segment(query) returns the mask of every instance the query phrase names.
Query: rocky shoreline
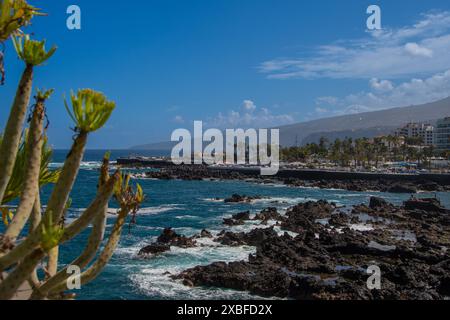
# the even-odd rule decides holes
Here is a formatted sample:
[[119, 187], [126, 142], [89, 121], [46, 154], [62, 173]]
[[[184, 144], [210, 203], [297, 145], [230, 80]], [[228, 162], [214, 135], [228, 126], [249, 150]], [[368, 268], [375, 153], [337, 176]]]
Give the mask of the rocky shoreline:
[[[239, 246], [246, 245], [256, 247], [256, 253], [249, 256], [247, 261], [226, 262], [216, 262], [206, 266], [199, 266], [171, 276], [175, 281], [181, 281], [187, 286], [228, 288], [248, 292], [259, 296], [295, 299], [364, 299], [445, 299], [450, 297], [450, 210], [441, 207], [437, 199], [409, 200], [401, 206], [395, 206], [380, 198], [371, 198], [369, 203], [357, 205], [350, 208], [338, 208], [332, 203], [324, 201], [301, 203], [291, 208], [284, 214], [279, 213], [276, 208], [267, 208], [254, 215], [247, 211], [224, 219], [224, 226], [241, 225], [251, 220], [258, 223], [259, 227], [247, 233], [236, 233], [226, 229], [215, 236], [206, 230], [190, 238], [177, 234], [171, 229], [166, 229], [155, 243], [143, 248], [138, 256], [150, 258], [169, 250], [171, 246], [186, 248], [198, 246], [197, 239], [208, 238], [225, 246]], [[381, 269], [381, 289], [370, 290], [366, 284], [370, 275], [366, 272], [371, 265]], [[245, 196], [240, 196], [241, 201], [246, 201]], [[236, 194], [229, 199], [238, 199]]]
[[422, 191], [427, 192], [443, 192], [450, 191], [450, 178], [448, 184], [441, 184], [427, 180], [419, 180], [415, 182], [397, 180], [375, 179], [369, 180], [353, 179], [335, 180], [337, 179], [306, 180], [295, 178], [269, 177], [254, 175], [249, 175], [243, 172], [228, 170], [215, 170], [208, 167], [200, 165], [192, 166], [185, 166], [181, 165], [162, 168], [152, 171], [145, 172], [144, 174], [136, 175], [136, 177], [140, 178], [164, 180], [183, 180], [187, 181], [216, 180], [250, 180], [254, 182], [265, 184], [274, 183], [280, 183], [294, 187], [299, 187], [329, 189], [339, 189], [358, 192], [371, 191], [395, 193], [417, 193]]

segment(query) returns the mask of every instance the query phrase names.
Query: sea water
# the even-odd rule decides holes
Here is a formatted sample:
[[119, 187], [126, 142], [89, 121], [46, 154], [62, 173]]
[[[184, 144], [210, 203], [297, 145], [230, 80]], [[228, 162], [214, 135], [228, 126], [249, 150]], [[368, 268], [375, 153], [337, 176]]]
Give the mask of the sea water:
[[[197, 265], [205, 265], [219, 261], [247, 260], [249, 255], [255, 252], [255, 248], [247, 246], [237, 247], [227, 247], [218, 244], [209, 239], [200, 239], [202, 246], [187, 249], [173, 248], [171, 251], [149, 259], [138, 258], [137, 254], [141, 248], [155, 241], [164, 228], [171, 227], [178, 233], [190, 236], [199, 233], [203, 228], [217, 234], [224, 229], [239, 232], [262, 226], [249, 222], [243, 226], [227, 227], [222, 224], [222, 219], [238, 212], [249, 210], [254, 214], [267, 207], [275, 207], [282, 213], [297, 203], [322, 199], [333, 202], [340, 206], [349, 206], [368, 202], [371, 196], [380, 196], [395, 204], [400, 204], [410, 195], [303, 188], [295, 188], [277, 184], [264, 185], [250, 182], [238, 181], [162, 181], [146, 179], [135, 179], [143, 188], [146, 198], [138, 215], [137, 225], [125, 225], [119, 246], [110, 262], [98, 278], [85, 286], [77, 294], [80, 299], [259, 299], [246, 293], [222, 289], [194, 288], [186, 287], [179, 281], [172, 280], [170, 276]], [[71, 194], [72, 206], [68, 213], [67, 222], [77, 217], [95, 197], [98, 173], [104, 151], [87, 151], [76, 183]], [[86, 238], [89, 233], [89, 229], [61, 248], [61, 264], [69, 263], [83, 250]], [[249, 204], [227, 204], [222, 200], [234, 194], [258, 195], [264, 198]], [[67, 151], [55, 151], [51, 167], [55, 168], [62, 167]], [[132, 151], [113, 151], [111, 157], [113, 166], [115, 158], [130, 155]], [[444, 205], [450, 208], [450, 195], [446, 193], [437, 193]], [[48, 187], [43, 190], [43, 204], [48, 197], [52, 187]], [[114, 223], [114, 214], [108, 217], [107, 232]], [[164, 153], [146, 152], [133, 152], [142, 155], [161, 155]], [[111, 200], [110, 208], [116, 208], [115, 202]]]

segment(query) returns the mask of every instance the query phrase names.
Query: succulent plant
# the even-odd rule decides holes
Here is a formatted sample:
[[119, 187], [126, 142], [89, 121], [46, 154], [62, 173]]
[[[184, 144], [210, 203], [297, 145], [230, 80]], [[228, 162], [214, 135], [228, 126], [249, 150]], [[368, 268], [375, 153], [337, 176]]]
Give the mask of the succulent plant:
[[30, 5], [24, 0], [0, 0], [0, 43], [6, 40], [12, 35], [18, 34], [21, 32], [20, 28], [24, 27], [30, 23], [33, 16], [38, 15], [43, 15], [40, 10]]
[[[46, 143], [46, 102], [51, 96], [54, 90], [37, 90], [34, 103], [29, 110], [32, 88], [34, 67], [39, 66], [48, 61], [56, 50], [55, 46], [47, 52], [44, 41], [31, 40], [29, 36], [21, 36], [19, 28], [28, 24], [33, 15], [38, 14], [38, 10], [23, 1], [0, 0], [0, 42], [6, 40], [11, 34], [17, 54], [25, 63], [25, 69], [22, 75], [4, 132], [0, 139], [0, 210], [5, 231], [0, 236], [0, 275], [6, 273], [5, 279], [0, 279], [0, 299], [10, 299], [16, 294], [18, 289], [24, 282], [28, 282], [32, 288], [31, 299], [50, 299], [72, 297], [64, 294], [68, 290], [67, 281], [69, 277], [67, 270], [72, 264], [83, 270], [79, 280], [84, 284], [94, 279], [101, 271], [110, 259], [119, 241], [122, 229], [129, 214], [135, 215], [145, 197], [140, 186], [132, 187], [128, 176], [124, 176], [118, 171], [110, 175], [109, 154], [105, 155], [99, 178], [97, 194], [91, 203], [77, 219], [66, 225], [64, 217], [71, 203], [69, 196], [76, 179], [84, 153], [89, 134], [99, 130], [108, 120], [115, 107], [115, 103], [108, 100], [104, 94], [90, 89], [83, 89], [71, 94], [71, 109], [68, 103], [64, 102], [70, 116], [75, 122], [75, 135], [72, 146], [61, 169], [53, 170], [48, 169], [52, 154]], [[91, 223], [93, 227], [85, 248], [72, 263], [60, 269], [59, 262], [59, 247], [71, 240], [84, 231]], [[113, 196], [120, 208], [114, 225], [107, 240], [104, 238], [108, 205]], [[53, 184], [53, 189], [45, 207], [41, 204], [40, 189], [47, 184]], [[37, 271], [37, 266], [47, 264], [45, 278], [39, 278]], [[24, 130], [25, 117], [29, 108], [28, 128]], [[19, 204], [15, 207], [9, 206], [12, 200]], [[107, 241], [104, 248], [99, 252], [103, 240]]]
[[22, 35], [21, 28], [31, 23], [31, 19], [36, 15], [44, 15], [40, 10], [30, 5], [24, 0], [0, 0], [0, 85], [3, 85], [5, 80], [4, 57], [5, 46], [4, 43], [10, 36]]

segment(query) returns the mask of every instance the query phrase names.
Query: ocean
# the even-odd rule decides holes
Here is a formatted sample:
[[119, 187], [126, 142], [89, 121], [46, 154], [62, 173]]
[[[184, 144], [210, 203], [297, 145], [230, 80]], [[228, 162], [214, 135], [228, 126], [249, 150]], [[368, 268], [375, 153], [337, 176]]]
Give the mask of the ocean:
[[[83, 300], [126, 299], [152, 300], [159, 299], [259, 299], [246, 293], [231, 290], [185, 287], [180, 282], [171, 280], [170, 275], [198, 265], [204, 265], [219, 261], [247, 260], [249, 254], [254, 252], [255, 248], [246, 246], [234, 248], [219, 245], [211, 240], [201, 240], [203, 246], [187, 249], [174, 248], [169, 252], [150, 259], [143, 259], [136, 257], [139, 250], [148, 244], [155, 241], [164, 228], [171, 227], [178, 233], [190, 236], [206, 229], [218, 234], [223, 229], [234, 231], [248, 231], [259, 226], [249, 222], [243, 226], [225, 227], [222, 223], [223, 218], [238, 212], [249, 210], [254, 214], [267, 207], [277, 207], [280, 212], [284, 212], [289, 207], [301, 202], [323, 199], [334, 202], [341, 206], [348, 206], [368, 202], [371, 196], [381, 196], [392, 203], [399, 204], [410, 196], [405, 195], [370, 192], [353, 192], [338, 190], [326, 190], [290, 187], [276, 184], [266, 185], [241, 181], [163, 181], [140, 179], [134, 181], [141, 184], [147, 197], [138, 215], [137, 225], [125, 226], [121, 241], [111, 261], [98, 278], [77, 292], [78, 298]], [[75, 186], [71, 194], [72, 206], [68, 214], [68, 220], [76, 218], [95, 196], [99, 169], [104, 150], [87, 151]], [[70, 263], [83, 249], [89, 230], [61, 248], [61, 263]], [[225, 204], [222, 200], [235, 193], [249, 195], [258, 195], [264, 198], [251, 204]], [[162, 155], [157, 152], [138, 152], [126, 150], [112, 152], [111, 160], [136, 153], [142, 155]], [[67, 151], [56, 150], [51, 167], [61, 167]], [[437, 193], [444, 205], [450, 209], [450, 195], [446, 193]], [[52, 188], [45, 188], [42, 195], [44, 204]], [[108, 218], [108, 230], [114, 222], [114, 215]], [[111, 209], [116, 206], [111, 200]]]

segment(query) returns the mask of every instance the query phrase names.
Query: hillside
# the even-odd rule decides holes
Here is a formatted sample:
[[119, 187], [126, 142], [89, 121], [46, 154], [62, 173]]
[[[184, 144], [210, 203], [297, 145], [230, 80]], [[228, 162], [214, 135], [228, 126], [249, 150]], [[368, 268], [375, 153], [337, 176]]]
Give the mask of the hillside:
[[[445, 99], [434, 102], [421, 105], [388, 109], [377, 111], [326, 118], [300, 123], [280, 127], [280, 142], [282, 146], [294, 146], [296, 143], [300, 145], [310, 142], [315, 142], [319, 140], [321, 136], [327, 137], [330, 141], [336, 138], [343, 138], [347, 136], [355, 138], [362, 137], [370, 137], [388, 134], [400, 126], [412, 121], [421, 122], [429, 122], [433, 123], [438, 119], [450, 116], [450, 97]], [[175, 143], [169, 142], [162, 142], [132, 147], [131, 149], [138, 150], [170, 150]]]
[[412, 121], [425, 122], [423, 121], [433, 122], [436, 120], [450, 115], [450, 97], [446, 99], [421, 105], [396, 108], [364, 113], [348, 115], [317, 120], [280, 127], [280, 138], [282, 146], [290, 146], [295, 144], [296, 140], [301, 144], [312, 141], [311, 136], [316, 133], [316, 138], [320, 138], [320, 134], [327, 136], [332, 139], [334, 136], [341, 137], [343, 131], [345, 135], [355, 137], [362, 136], [358, 133], [365, 131], [373, 133], [385, 134], [389, 133], [396, 128]]

